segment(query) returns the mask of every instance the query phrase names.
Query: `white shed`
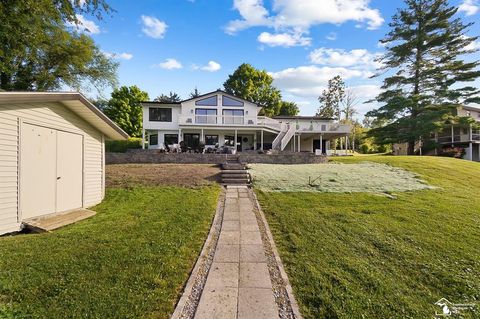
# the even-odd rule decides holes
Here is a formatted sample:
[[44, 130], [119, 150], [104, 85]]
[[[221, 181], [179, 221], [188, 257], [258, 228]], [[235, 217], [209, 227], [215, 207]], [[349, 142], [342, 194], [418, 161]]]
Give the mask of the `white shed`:
[[20, 230], [22, 221], [39, 216], [81, 208], [86, 208], [100, 203], [104, 197], [105, 178], [104, 143], [105, 139], [123, 140], [129, 136], [79, 93], [0, 92], [0, 234], [16, 231]]

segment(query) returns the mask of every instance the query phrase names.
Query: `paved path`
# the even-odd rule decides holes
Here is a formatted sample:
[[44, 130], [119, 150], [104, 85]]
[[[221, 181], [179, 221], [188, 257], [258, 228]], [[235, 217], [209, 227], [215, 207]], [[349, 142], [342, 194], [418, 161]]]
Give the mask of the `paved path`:
[[199, 319], [207, 318], [211, 319], [216, 318], [228, 319], [232, 318], [245, 319], [278, 318], [277, 304], [274, 299], [270, 277], [267, 265], [267, 261], [257, 220], [253, 211], [253, 203], [249, 196], [249, 191], [247, 187], [227, 187], [225, 206], [222, 226], [212, 265], [210, 269], [204, 289], [202, 293], [195, 317]]

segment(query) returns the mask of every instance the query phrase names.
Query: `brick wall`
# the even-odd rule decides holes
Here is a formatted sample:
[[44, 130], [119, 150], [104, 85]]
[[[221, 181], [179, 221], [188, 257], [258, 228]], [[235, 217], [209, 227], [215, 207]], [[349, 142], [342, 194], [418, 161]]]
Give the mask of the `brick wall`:
[[325, 163], [329, 160], [324, 156], [319, 156], [309, 153], [291, 153], [269, 154], [243, 153], [235, 155], [217, 154], [199, 154], [189, 153], [169, 154], [161, 153], [157, 150], [133, 150], [125, 153], [106, 153], [106, 164], [148, 163], [174, 163], [197, 164], [221, 164], [225, 162], [228, 157], [238, 157], [242, 163], [256, 163], [279, 164], [296, 164]]

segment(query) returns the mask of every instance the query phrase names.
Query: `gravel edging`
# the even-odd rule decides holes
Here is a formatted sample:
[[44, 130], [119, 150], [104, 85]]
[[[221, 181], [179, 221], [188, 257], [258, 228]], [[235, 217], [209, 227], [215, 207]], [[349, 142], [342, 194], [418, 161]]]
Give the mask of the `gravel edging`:
[[197, 260], [183, 291], [183, 293], [175, 308], [174, 312], [171, 317], [173, 319], [189, 319], [194, 317], [207, 277], [208, 273], [213, 262], [216, 247], [221, 229], [224, 211], [226, 190], [222, 186], [222, 189], [218, 199], [216, 212], [207, 238], [205, 242], [200, 255]]
[[267, 258], [267, 263], [269, 270], [272, 283], [275, 300], [278, 306], [280, 318], [291, 319], [302, 319], [298, 304], [293, 294], [293, 290], [290, 283], [287, 275], [285, 271], [276, 246], [264, 214], [253, 189], [249, 189], [254, 205], [254, 212], [257, 218]]

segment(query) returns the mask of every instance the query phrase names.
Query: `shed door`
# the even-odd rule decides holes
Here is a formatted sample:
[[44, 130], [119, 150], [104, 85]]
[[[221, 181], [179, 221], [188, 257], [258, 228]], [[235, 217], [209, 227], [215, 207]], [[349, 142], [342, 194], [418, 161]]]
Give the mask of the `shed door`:
[[80, 135], [59, 131], [57, 133], [57, 171], [56, 176], [57, 186], [56, 207], [56, 211], [59, 212], [82, 207], [83, 179], [83, 174], [82, 170], [83, 166], [83, 137]]
[[21, 134], [21, 149], [20, 172], [20, 200], [22, 219], [24, 219], [55, 212], [56, 180], [54, 177], [56, 174], [56, 132], [55, 130], [28, 124], [23, 124]]

